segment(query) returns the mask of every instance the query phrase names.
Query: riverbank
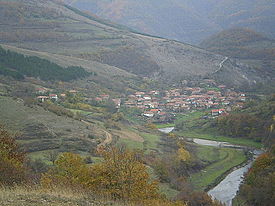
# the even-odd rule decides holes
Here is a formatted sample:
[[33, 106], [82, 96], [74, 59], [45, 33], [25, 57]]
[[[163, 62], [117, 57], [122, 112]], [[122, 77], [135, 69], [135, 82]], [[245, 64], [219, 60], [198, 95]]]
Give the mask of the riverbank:
[[232, 201], [235, 197], [239, 189], [240, 185], [242, 182], [244, 174], [249, 170], [252, 165], [253, 161], [263, 152], [260, 150], [254, 150], [253, 152], [249, 153], [248, 157], [248, 161], [244, 162], [244, 163], [237, 166], [228, 171], [226, 175], [225, 173], [224, 176], [221, 176], [221, 180], [218, 184], [208, 191], [208, 194], [218, 200], [225, 204], [226, 206], [230, 206], [232, 205]]
[[200, 172], [195, 173], [190, 176], [190, 182], [196, 190], [207, 191], [217, 185], [228, 173], [231, 169], [237, 166], [242, 164], [247, 161], [247, 157], [243, 151], [230, 148], [220, 148], [209, 146], [197, 145], [197, 155], [200, 160], [206, 162], [210, 162]]
[[229, 169], [222, 174], [211, 184], [206, 187], [205, 191], [208, 192], [212, 189], [214, 188], [222, 182], [228, 175], [236, 170], [246, 166], [247, 165], [251, 162], [252, 162], [252, 159], [247, 155], [245, 160], [238, 165], [236, 165], [236, 166]]
[[194, 130], [192, 131], [180, 131], [182, 132], [176, 131], [175, 133], [180, 136], [182, 136], [188, 138], [195, 138], [202, 139], [211, 140], [219, 142], [225, 142], [236, 145], [247, 146], [247, 147], [261, 149], [262, 147], [262, 143], [253, 141], [254, 140], [239, 138], [235, 138], [227, 137], [219, 135], [210, 134], [206, 133], [203, 133], [199, 131]]

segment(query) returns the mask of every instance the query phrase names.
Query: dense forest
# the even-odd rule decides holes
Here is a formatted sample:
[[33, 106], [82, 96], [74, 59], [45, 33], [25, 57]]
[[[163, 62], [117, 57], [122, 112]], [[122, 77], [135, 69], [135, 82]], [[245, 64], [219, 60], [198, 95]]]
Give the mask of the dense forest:
[[20, 80], [24, 79], [25, 76], [30, 77], [40, 78], [41, 80], [50, 81], [60, 80], [63, 81], [69, 81], [88, 76], [94, 73], [86, 72], [82, 67], [76, 66], [72, 66], [65, 68], [58, 65], [47, 60], [32, 56], [25, 56], [21, 54], [4, 49], [0, 46], [0, 75], [10, 76], [15, 79]]

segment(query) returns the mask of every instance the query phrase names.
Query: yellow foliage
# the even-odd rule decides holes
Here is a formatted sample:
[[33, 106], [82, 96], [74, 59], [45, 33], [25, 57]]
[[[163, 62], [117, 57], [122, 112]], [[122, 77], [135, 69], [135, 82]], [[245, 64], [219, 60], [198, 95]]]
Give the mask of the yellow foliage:
[[139, 161], [138, 157], [135, 153], [128, 151], [122, 151], [116, 148], [112, 148], [108, 151], [103, 152], [104, 161], [91, 167], [96, 177], [95, 179], [96, 185], [100, 187], [99, 189], [102, 193], [115, 199], [120, 199], [134, 201], [139, 201], [156, 198], [158, 197], [158, 189], [156, 181], [151, 181], [145, 165]]
[[171, 132], [167, 135], [171, 138], [176, 138], [176, 135], [173, 133]]
[[41, 182], [42, 186], [46, 188], [53, 188], [57, 186], [71, 187], [87, 189], [89, 185], [92, 180], [88, 166], [85, 164], [83, 158], [80, 157], [80, 155], [69, 153], [64, 153], [55, 161], [53, 169], [52, 167], [47, 173], [46, 173], [42, 175]]
[[145, 126], [148, 128], [153, 130], [157, 129], [156, 125], [152, 123], [149, 123]]
[[24, 165], [25, 155], [25, 154], [20, 151], [19, 146], [9, 132], [6, 130], [0, 125], [0, 185], [7, 185], [11, 186], [15, 184], [19, 184], [26, 180], [26, 169]]
[[178, 150], [178, 159], [184, 161], [188, 161], [191, 159], [191, 155], [190, 154], [187, 150], [186, 151], [182, 145]]
[[159, 198], [158, 191], [158, 185], [156, 181], [151, 181], [145, 165], [141, 163], [137, 154], [133, 152], [120, 150], [112, 147], [110, 150], [101, 152], [104, 158], [103, 162], [95, 164], [91, 166], [87, 166], [79, 155], [70, 153], [63, 153], [55, 162], [54, 167], [50, 169], [47, 173], [43, 174], [41, 180], [41, 185], [45, 188], [53, 189], [57, 187], [67, 187], [78, 190], [81, 189], [89, 191], [100, 196], [129, 201], [134, 202], [141, 202], [144, 200]]
[[92, 106], [88, 104], [82, 103], [76, 103], [75, 106], [77, 109], [82, 110], [91, 110], [92, 108]]

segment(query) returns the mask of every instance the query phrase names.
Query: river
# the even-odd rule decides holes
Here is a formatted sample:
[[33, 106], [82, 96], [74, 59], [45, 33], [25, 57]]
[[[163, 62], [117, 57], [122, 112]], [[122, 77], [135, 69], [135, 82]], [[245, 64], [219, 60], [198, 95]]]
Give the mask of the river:
[[[231, 206], [233, 198], [235, 197], [245, 174], [251, 166], [253, 161], [250, 161], [244, 166], [233, 171], [224, 178], [218, 185], [211, 189], [208, 193], [211, 197], [216, 199], [220, 201], [226, 205], [227, 206]], [[221, 142], [208, 140], [193, 138], [195, 139], [189, 139], [189, 141], [193, 141], [195, 143], [201, 145], [217, 147], [229, 147], [237, 149], [243, 149], [247, 147], [245, 147], [231, 144], [226, 142]], [[173, 126], [168, 128], [163, 128], [158, 130], [165, 133], [169, 133], [174, 130]], [[254, 155], [254, 159], [262, 153], [263, 152], [259, 150], [255, 150], [253, 151]]]

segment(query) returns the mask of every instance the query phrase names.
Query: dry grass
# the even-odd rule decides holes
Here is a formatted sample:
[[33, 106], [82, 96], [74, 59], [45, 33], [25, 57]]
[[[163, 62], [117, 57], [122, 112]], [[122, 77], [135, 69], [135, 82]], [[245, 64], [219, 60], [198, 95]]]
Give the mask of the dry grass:
[[70, 206], [101, 206], [114, 205], [112, 206], [119, 205], [112, 202], [105, 200], [100, 201], [96, 198], [80, 192], [75, 192], [69, 189], [56, 189], [51, 191], [42, 189], [38, 187], [28, 187], [19, 186], [14, 188], [10, 188], [0, 187], [0, 205], [11, 206]]
[[108, 198], [96, 197], [91, 194], [89, 196], [87, 193], [77, 192], [72, 190], [68, 188], [57, 188], [53, 190], [45, 190], [38, 186], [19, 186], [11, 188], [5, 187], [0, 187], [0, 205], [3, 206], [186, 206], [186, 204], [173, 202], [163, 199], [149, 200], [142, 203], [128, 203], [108, 200]]
[[132, 141], [140, 142], [144, 142], [143, 136], [142, 138], [138, 133], [137, 135], [137, 133], [127, 129], [122, 129], [124, 130], [112, 130], [112, 133], [118, 136], [123, 139], [134, 140]]

